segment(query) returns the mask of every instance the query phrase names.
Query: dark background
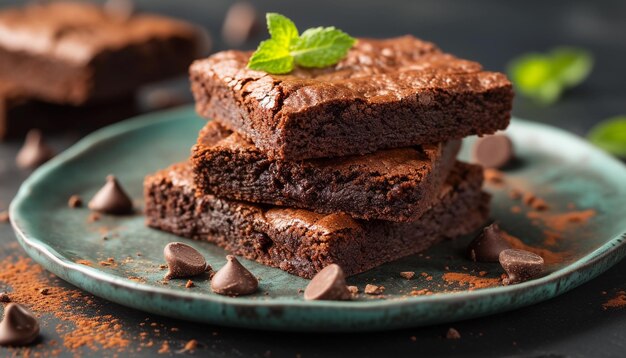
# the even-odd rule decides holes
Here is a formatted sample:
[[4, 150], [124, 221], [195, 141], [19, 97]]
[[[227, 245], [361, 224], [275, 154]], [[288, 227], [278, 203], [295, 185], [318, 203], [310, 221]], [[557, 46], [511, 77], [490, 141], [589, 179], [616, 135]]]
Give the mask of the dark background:
[[[267, 11], [280, 12], [292, 18], [300, 29], [322, 25], [334, 25], [355, 36], [384, 37], [411, 34], [435, 42], [445, 51], [480, 62], [488, 69], [502, 71], [513, 57], [531, 51], [546, 51], [555, 46], [570, 45], [586, 48], [595, 55], [595, 68], [589, 79], [581, 86], [570, 91], [555, 105], [539, 106], [518, 96], [514, 116], [548, 123], [582, 135], [597, 122], [608, 117], [626, 113], [626, 1], [452, 1], [448, 0], [410, 1], [387, 0], [333, 1], [266, 0], [254, 3], [261, 14]], [[603, 310], [601, 304], [621, 290], [626, 290], [626, 262], [622, 262], [597, 279], [553, 300], [513, 312], [454, 324], [379, 333], [322, 335], [260, 332], [192, 324], [149, 315], [100, 300], [95, 305], [102, 314], [111, 313], [123, 319], [130, 332], [148, 317], [165, 325], [179, 327], [180, 332], [163, 334], [159, 339], [169, 339], [175, 351], [191, 338], [201, 341], [199, 355], [212, 357], [265, 356], [269, 350], [272, 357], [313, 357], [455, 355], [530, 357], [579, 357], [626, 356], [626, 310]], [[145, 0], [136, 2], [139, 9], [152, 11], [186, 19], [203, 26], [212, 34], [215, 51], [226, 48], [219, 36], [222, 20], [231, 1], [203, 0]], [[21, 181], [29, 174], [17, 170], [13, 163], [20, 143], [2, 143], [0, 147], [0, 211], [6, 209]], [[8, 224], [0, 224], [0, 257], [22, 252], [12, 244], [14, 238]], [[77, 137], [67, 135], [51, 138], [58, 150], [69, 146]], [[442, 338], [450, 325], [461, 331], [462, 339], [453, 341]], [[159, 346], [141, 351], [144, 356], [154, 356]], [[246, 47], [252, 48], [266, 35], [263, 33]], [[53, 329], [47, 329], [45, 339], [55, 339]], [[0, 8], [19, 2], [0, 0]], [[102, 350], [98, 354], [111, 357], [114, 353]], [[45, 344], [34, 351], [49, 351]], [[0, 355], [13, 354], [0, 348]], [[185, 88], [184, 79], [177, 86]], [[92, 351], [86, 350], [84, 355], [93, 355]], [[47, 326], [54, 327], [54, 320]]]

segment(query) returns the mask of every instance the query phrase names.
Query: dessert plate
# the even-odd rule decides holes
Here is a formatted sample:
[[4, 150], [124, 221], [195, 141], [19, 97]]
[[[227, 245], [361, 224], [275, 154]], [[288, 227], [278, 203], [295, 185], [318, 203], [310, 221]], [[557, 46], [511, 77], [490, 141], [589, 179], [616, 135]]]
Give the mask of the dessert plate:
[[[18, 240], [31, 257], [50, 271], [71, 283], [98, 296], [134, 308], [173, 317], [215, 324], [262, 329], [312, 331], [370, 331], [431, 324], [476, 317], [513, 309], [546, 300], [574, 288], [606, 270], [626, 255], [625, 233], [626, 229], [626, 168], [619, 162], [571, 134], [543, 125], [515, 119], [508, 130], [516, 148], [517, 162], [502, 178], [492, 178], [486, 189], [493, 194], [492, 215], [518, 244], [542, 254], [547, 263], [545, 276], [518, 285], [502, 286], [498, 284], [502, 270], [498, 264], [476, 264], [466, 258], [464, 250], [471, 237], [445, 242], [425, 253], [400, 260], [348, 279], [348, 283], [362, 289], [368, 283], [386, 287], [382, 295], [374, 296], [359, 293], [357, 300], [345, 302], [304, 301], [300, 290], [306, 288], [307, 280], [245, 260], [241, 260], [260, 280], [260, 292], [252, 296], [233, 298], [212, 294], [207, 277], [194, 279], [196, 287], [185, 288], [186, 279], [164, 282], [162, 247], [173, 241], [187, 242], [200, 250], [215, 269], [225, 263], [225, 251], [209, 244], [185, 239], [146, 228], [141, 213], [143, 176], [186, 158], [203, 122], [190, 107], [148, 115], [100, 130], [40, 168], [24, 183], [11, 206], [10, 215]], [[100, 188], [106, 175], [115, 174], [136, 202], [137, 214], [125, 217], [102, 216], [97, 222], [90, 219], [89, 209], [69, 209], [67, 199], [75, 193], [87, 200]], [[535, 211], [527, 204], [534, 195], [548, 202], [549, 210]], [[417, 274], [410, 280], [400, 277], [399, 272], [412, 271]], [[525, 193], [526, 198], [512, 198], [511, 191]], [[470, 138], [460, 156], [467, 158]]]

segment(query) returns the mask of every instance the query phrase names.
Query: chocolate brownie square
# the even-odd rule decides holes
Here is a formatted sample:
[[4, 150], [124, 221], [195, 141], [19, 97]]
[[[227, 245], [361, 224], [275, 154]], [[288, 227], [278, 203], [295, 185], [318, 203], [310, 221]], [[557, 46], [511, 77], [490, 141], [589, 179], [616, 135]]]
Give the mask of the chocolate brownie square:
[[8, 83], [0, 81], [0, 141], [11, 139], [22, 139], [30, 129], [36, 128], [46, 133], [61, 132], [75, 132], [82, 134], [109, 124], [132, 117], [140, 112], [135, 97], [131, 95], [113, 99], [100, 103], [77, 106], [55, 104], [34, 99], [21, 93]]
[[85, 2], [45, 2], [0, 11], [0, 78], [19, 85], [19, 90], [49, 102], [76, 104], [130, 95], [141, 85], [185, 73], [192, 61], [202, 55], [203, 42], [200, 31], [190, 24], [160, 16], [139, 14], [129, 17], [106, 11], [103, 7]]
[[375, 220], [370, 221], [354, 219], [345, 213], [320, 214], [305, 210], [252, 204], [220, 198], [210, 195], [198, 196], [190, 166], [185, 163], [176, 165], [147, 177], [144, 183], [145, 208], [146, 222], [148, 226], [179, 235], [216, 244], [233, 253], [305, 278], [310, 278], [329, 264], [335, 263], [342, 267], [347, 275], [355, 275], [386, 263], [424, 250], [445, 238], [454, 238], [474, 231], [484, 223], [488, 215], [489, 195], [482, 191], [482, 170], [479, 166], [457, 163], [440, 191], [437, 203], [416, 222], [403, 223]]
[[211, 121], [201, 130], [197, 144], [193, 147], [191, 161], [195, 177], [195, 183], [201, 195], [210, 194], [229, 199], [299, 208], [327, 214], [342, 212], [354, 218], [367, 219], [377, 219], [402, 222], [416, 220], [437, 201], [438, 193], [454, 164], [460, 145], [460, 141], [402, 148], [381, 150], [371, 154], [324, 159], [312, 159], [294, 162], [271, 159], [237, 133], [228, 130], [215, 121]]
[[409, 36], [383, 40], [361, 39], [345, 58], [332, 68], [318, 69], [297, 69], [286, 75], [274, 75], [246, 68], [251, 52], [224, 51], [193, 63], [190, 73], [198, 114], [216, 120], [249, 140], [270, 157], [283, 160], [298, 160], [370, 153], [380, 149], [444, 142], [469, 136], [490, 134], [508, 127], [513, 97], [513, 87], [504, 74], [484, 71], [479, 63], [459, 59], [443, 52], [434, 45]]

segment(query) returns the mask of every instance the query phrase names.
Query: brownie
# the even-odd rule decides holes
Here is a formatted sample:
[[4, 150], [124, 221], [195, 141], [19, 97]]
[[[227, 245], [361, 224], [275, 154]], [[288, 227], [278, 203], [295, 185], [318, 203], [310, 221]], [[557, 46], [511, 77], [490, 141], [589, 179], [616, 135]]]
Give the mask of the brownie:
[[264, 153], [235, 132], [231, 132], [215, 121], [211, 121], [201, 130], [198, 142], [193, 148], [191, 161], [195, 177], [195, 183], [200, 193], [217, 195], [222, 198], [306, 209], [320, 213], [344, 212], [354, 218], [367, 219], [378, 219], [402, 222], [416, 220], [437, 201], [437, 194], [454, 164], [460, 145], [460, 141], [452, 141], [447, 143], [381, 150], [371, 154], [350, 156], [331, 159], [311, 159], [303, 161], [281, 161], [268, 158]]
[[109, 124], [126, 119], [138, 114], [139, 110], [134, 96], [126, 96], [101, 103], [90, 104], [82, 106], [60, 105], [34, 99], [17, 91], [12, 85], [0, 81], [0, 141], [11, 139], [22, 139], [29, 130], [35, 128], [39, 129], [45, 133], [60, 132], [75, 132], [82, 134]]
[[484, 71], [479, 63], [459, 59], [443, 52], [434, 45], [409, 36], [383, 40], [361, 39], [345, 58], [332, 68], [318, 69], [297, 69], [287, 75], [274, 75], [246, 68], [251, 52], [225, 51], [194, 62], [189, 70], [198, 113], [202, 116], [214, 119], [244, 136], [271, 157], [286, 160], [297, 160], [370, 153], [383, 148], [397, 148], [428, 143], [438, 143], [473, 135], [489, 134], [508, 127], [513, 97], [512, 86], [504, 74]]
[[131, 94], [142, 84], [186, 73], [191, 62], [202, 55], [202, 43], [200, 31], [190, 24], [155, 15], [134, 15], [129, 18], [113, 12], [108, 12], [101, 6], [84, 2], [49, 2], [0, 11], [0, 78], [20, 85], [19, 89], [29, 94], [51, 102], [78, 104]]
[[310, 278], [329, 264], [335, 263], [341, 266], [347, 275], [355, 275], [396, 259], [422, 251], [445, 238], [452, 238], [469, 233], [481, 227], [488, 215], [489, 195], [481, 191], [482, 179], [482, 167], [457, 163], [440, 192], [438, 202], [418, 220], [410, 223], [354, 219], [345, 213], [320, 214], [305, 210], [252, 204], [209, 196], [197, 196], [191, 168], [187, 163], [176, 165], [147, 177], [144, 184], [146, 222], [148, 226], [182, 236], [214, 243], [233, 253], [305, 278]]

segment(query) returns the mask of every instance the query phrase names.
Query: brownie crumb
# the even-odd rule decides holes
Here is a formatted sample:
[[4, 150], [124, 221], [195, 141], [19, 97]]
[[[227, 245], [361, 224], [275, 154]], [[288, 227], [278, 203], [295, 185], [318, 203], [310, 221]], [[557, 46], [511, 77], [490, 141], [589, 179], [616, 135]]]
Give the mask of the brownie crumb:
[[371, 295], [379, 295], [383, 293], [385, 289], [385, 287], [384, 286], [380, 286], [369, 284], [367, 284], [364, 290], [365, 293]]
[[194, 339], [192, 339], [186, 343], [183, 349], [183, 352], [191, 352], [195, 351], [198, 346], [198, 341]]
[[0, 214], [0, 223], [5, 223], [9, 222], [10, 217], [8, 211], [1, 211]]
[[48, 288], [43, 288], [39, 290], [39, 293], [43, 295], [49, 295], [49, 293], [50, 293]]
[[195, 285], [193, 281], [189, 280], [188, 280], [185, 286], [186, 288], [190, 288], [195, 287]]
[[347, 286], [348, 291], [353, 295], [355, 295], [359, 293], [359, 288], [356, 286]]
[[162, 270], [166, 269], [169, 267], [165, 264], [161, 264], [160, 266], [159, 264], [159, 269]]
[[497, 170], [493, 169], [486, 169], [485, 168], [484, 173], [485, 180], [493, 184], [500, 184], [504, 183], [504, 174], [501, 172]]
[[68, 200], [68, 207], [71, 208], [79, 208], [83, 206], [83, 202], [81, 197], [77, 195], [72, 195]]
[[446, 334], [446, 339], [460, 339], [461, 337], [459, 331], [454, 328], [450, 327], [452, 328], [449, 328]]
[[400, 276], [408, 280], [412, 279], [415, 275], [415, 272], [409, 271], [405, 272], [400, 272]]
[[298, 293], [297, 291], [298, 294], [303, 294], [304, 293], [304, 289], [298, 289]]
[[11, 302], [11, 298], [10, 297], [6, 292], [2, 292], [1, 294], [0, 292], [0, 302], [4, 303], [8, 303]]
[[100, 220], [100, 215], [97, 213], [90, 213], [87, 219], [88, 222], [93, 223], [91, 222], [96, 222]]

